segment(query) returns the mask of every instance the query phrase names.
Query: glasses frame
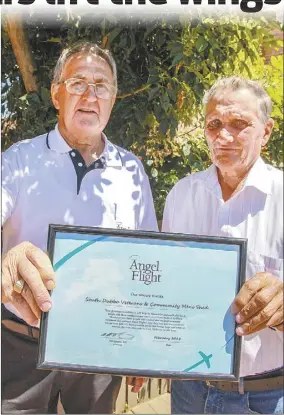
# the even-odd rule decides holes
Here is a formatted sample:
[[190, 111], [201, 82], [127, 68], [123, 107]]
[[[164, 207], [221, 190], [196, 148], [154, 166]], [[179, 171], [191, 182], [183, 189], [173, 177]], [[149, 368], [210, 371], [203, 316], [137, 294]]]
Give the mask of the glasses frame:
[[[65, 80], [57, 83], [60, 84], [65, 84], [67, 90], [70, 94], [74, 95], [81, 96], [85, 94], [89, 87], [89, 86], [93, 86], [97, 98], [103, 99], [107, 100], [112, 98], [116, 95], [117, 91], [116, 87], [115, 86], [111, 84], [106, 82], [102, 82], [92, 83], [80, 78], [69, 78]], [[82, 94], [74, 93], [69, 91], [68, 88], [68, 81], [72, 81], [73, 80], [80, 81], [84, 82], [87, 86], [83, 93]], [[107, 85], [113, 91], [110, 97], [108, 98], [104, 98], [100, 97], [97, 93], [97, 85]]]

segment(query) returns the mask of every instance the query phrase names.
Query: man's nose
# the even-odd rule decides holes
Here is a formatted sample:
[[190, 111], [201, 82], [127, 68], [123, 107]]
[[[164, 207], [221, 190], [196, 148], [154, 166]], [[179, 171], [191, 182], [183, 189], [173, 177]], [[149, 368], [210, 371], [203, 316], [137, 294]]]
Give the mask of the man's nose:
[[222, 128], [219, 133], [217, 139], [219, 139], [219, 141], [228, 142], [233, 142], [234, 138], [232, 134], [225, 128]]
[[88, 85], [88, 87], [85, 93], [84, 94], [84, 98], [87, 99], [87, 100], [92, 102], [97, 100], [97, 97], [95, 87], [94, 85]]

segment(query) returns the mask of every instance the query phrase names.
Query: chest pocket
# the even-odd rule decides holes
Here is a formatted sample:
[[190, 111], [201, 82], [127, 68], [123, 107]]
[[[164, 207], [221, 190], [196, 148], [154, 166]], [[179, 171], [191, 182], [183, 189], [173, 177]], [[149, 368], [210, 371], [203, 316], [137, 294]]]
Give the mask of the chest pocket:
[[272, 274], [282, 280], [283, 280], [283, 259], [275, 258], [267, 256], [250, 251], [248, 251], [247, 256], [247, 272], [246, 274], [248, 279], [252, 277], [259, 272], [268, 272]]

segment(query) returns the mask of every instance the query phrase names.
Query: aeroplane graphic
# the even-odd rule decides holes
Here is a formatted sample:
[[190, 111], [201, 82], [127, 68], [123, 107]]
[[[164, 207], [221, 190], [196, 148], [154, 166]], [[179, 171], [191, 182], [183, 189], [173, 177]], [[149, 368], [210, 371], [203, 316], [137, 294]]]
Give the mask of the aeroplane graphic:
[[211, 354], [207, 355], [200, 351], [199, 352], [200, 356], [201, 354], [202, 359], [193, 365], [188, 368], [184, 370], [184, 372], [188, 372], [197, 367], [203, 363], [205, 363], [208, 369], [209, 367], [210, 369], [210, 359], [211, 359], [213, 355]]

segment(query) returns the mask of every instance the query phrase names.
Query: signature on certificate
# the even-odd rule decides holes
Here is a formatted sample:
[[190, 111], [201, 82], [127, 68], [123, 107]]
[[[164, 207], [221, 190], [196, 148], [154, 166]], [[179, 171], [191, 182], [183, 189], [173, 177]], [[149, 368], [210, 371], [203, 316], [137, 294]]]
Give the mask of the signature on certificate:
[[106, 332], [101, 334], [102, 337], [106, 337], [118, 339], [123, 340], [132, 340], [135, 336], [132, 335], [125, 332], [119, 333], [111, 333], [113, 332], [107, 333]]

